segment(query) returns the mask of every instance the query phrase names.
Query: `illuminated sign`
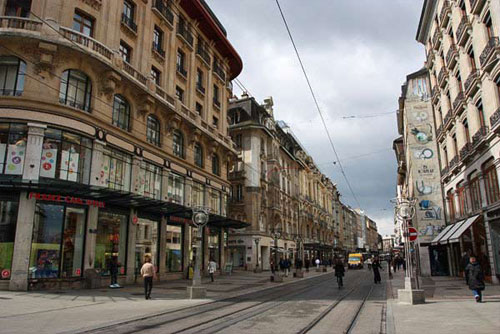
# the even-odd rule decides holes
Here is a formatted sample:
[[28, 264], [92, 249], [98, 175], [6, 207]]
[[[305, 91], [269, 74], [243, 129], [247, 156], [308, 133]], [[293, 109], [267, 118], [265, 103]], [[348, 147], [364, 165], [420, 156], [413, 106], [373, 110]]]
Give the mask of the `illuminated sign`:
[[78, 197], [50, 194], [44, 194], [32, 192], [28, 195], [31, 200], [33, 198], [39, 201], [47, 201], [64, 203], [71, 204], [85, 205], [94, 207], [103, 208], [105, 207], [105, 202], [94, 200], [87, 199], [83, 199]]

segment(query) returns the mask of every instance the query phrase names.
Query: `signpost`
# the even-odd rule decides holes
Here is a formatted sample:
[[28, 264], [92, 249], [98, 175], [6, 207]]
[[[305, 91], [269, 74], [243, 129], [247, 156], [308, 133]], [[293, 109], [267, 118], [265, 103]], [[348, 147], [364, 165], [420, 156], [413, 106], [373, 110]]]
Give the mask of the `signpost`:
[[418, 236], [418, 232], [415, 228], [411, 227], [409, 227], [408, 230], [408, 238], [410, 242], [414, 242], [417, 238]]

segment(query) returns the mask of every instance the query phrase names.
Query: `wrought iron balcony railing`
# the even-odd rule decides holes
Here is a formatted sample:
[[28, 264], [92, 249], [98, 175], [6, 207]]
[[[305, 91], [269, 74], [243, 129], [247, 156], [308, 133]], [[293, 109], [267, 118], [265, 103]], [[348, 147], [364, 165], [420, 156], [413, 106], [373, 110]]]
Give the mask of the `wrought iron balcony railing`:
[[480, 63], [482, 68], [486, 70], [488, 67], [489, 69], [488, 63], [493, 62], [496, 58], [497, 62], [500, 55], [500, 44], [499, 37], [492, 37], [490, 39], [480, 55]]
[[172, 25], [174, 20], [174, 15], [171, 9], [170, 5], [170, 1], [159, 0], [155, 0], [153, 3], [153, 9], [155, 9], [162, 15], [164, 19]]

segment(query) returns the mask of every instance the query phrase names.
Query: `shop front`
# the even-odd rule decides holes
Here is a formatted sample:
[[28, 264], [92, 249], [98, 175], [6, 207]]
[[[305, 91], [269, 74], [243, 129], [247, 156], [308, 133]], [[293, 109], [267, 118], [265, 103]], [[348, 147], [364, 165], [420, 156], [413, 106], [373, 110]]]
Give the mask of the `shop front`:
[[18, 196], [4, 196], [0, 198], [0, 283], [6, 282], [7, 284], [10, 278], [12, 269], [12, 262], [14, 249], [14, 245], [17, 221], [18, 208], [19, 204], [18, 200]]

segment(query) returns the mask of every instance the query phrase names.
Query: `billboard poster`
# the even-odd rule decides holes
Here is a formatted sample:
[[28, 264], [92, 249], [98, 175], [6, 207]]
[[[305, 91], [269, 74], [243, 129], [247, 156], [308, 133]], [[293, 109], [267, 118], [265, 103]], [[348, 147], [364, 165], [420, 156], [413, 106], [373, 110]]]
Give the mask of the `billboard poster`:
[[26, 146], [25, 144], [20, 145], [14, 144], [8, 145], [8, 151], [7, 155], [6, 162], [5, 174], [12, 175], [22, 175], [23, 173], [24, 160], [25, 156]]
[[55, 174], [57, 162], [57, 149], [43, 149], [42, 152], [40, 173], [40, 177], [53, 178], [55, 177]]

